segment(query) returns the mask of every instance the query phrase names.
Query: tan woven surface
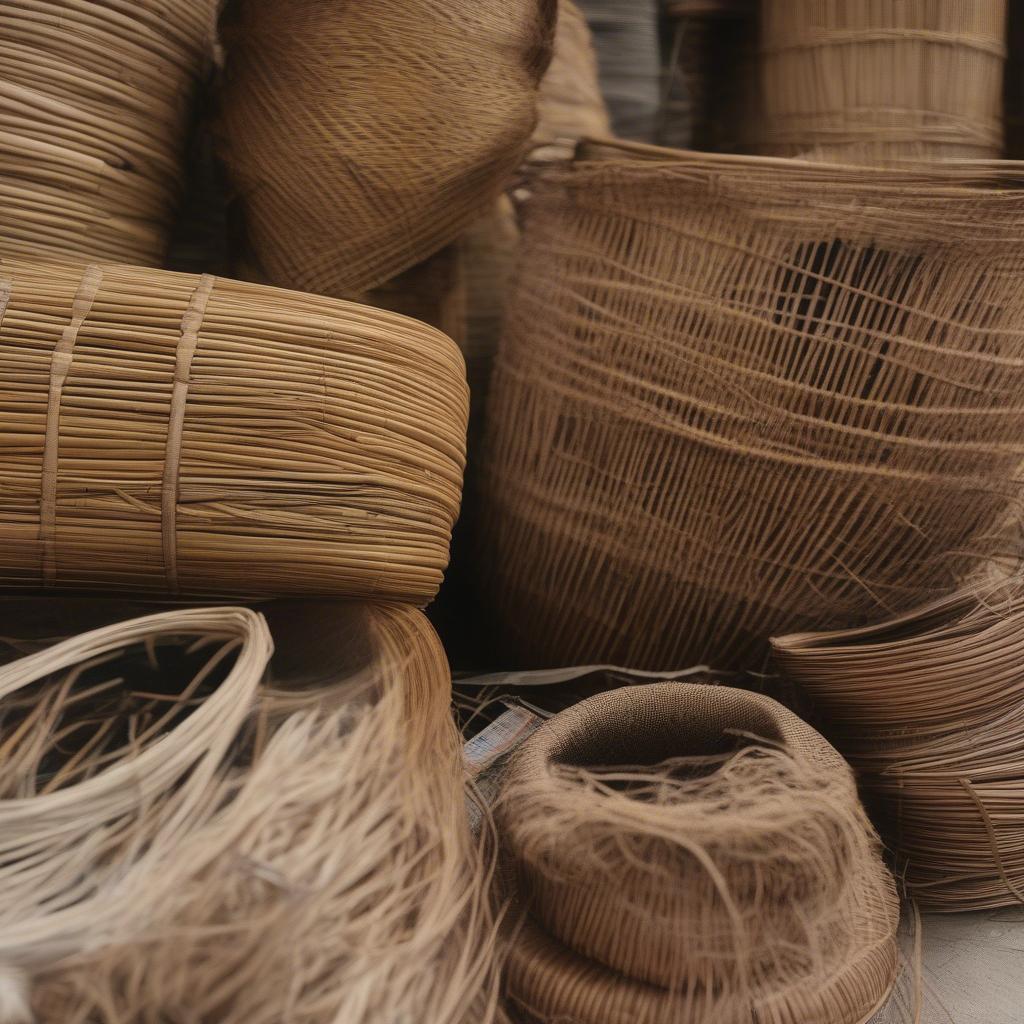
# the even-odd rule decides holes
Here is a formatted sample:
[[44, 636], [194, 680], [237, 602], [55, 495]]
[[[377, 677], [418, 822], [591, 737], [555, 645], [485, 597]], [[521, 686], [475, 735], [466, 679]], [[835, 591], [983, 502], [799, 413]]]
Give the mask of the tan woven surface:
[[244, 3], [237, 21], [224, 32], [230, 56], [223, 105], [224, 156], [239, 191], [254, 249], [274, 283], [328, 294], [351, 295], [383, 283], [447, 245], [494, 200], [521, 159], [535, 122], [536, 87], [549, 59], [556, 0], [522, 0], [378, 2], [371, 4], [326, 4], [313, 0]]
[[903, 0], [899, 3], [879, 3], [874, 0], [761, 0], [761, 108], [750, 124], [756, 151], [768, 154], [875, 163], [901, 159], [985, 158], [1001, 156], [1003, 144], [1003, 73], [1006, 54], [1006, 1], [950, 2], [943, 0]]
[[819, 735], [774, 701], [753, 693], [699, 684], [663, 683], [622, 689], [593, 697], [556, 716], [525, 742], [506, 772], [495, 818], [516, 897], [529, 916], [523, 930], [510, 932], [509, 995], [531, 1020], [646, 1024], [650, 1022], [861, 1021], [879, 1004], [893, 984], [897, 963], [895, 886], [880, 862], [876, 841], [859, 805], [849, 768]]
[[863, 790], [892, 849], [905, 860], [907, 888], [921, 906], [934, 910], [965, 910], [1014, 905], [1024, 901], [1024, 670], [1024, 587], [1019, 579], [973, 586], [909, 614], [857, 630], [787, 636], [772, 641], [776, 662], [819, 706], [831, 738], [857, 768]]
[[463, 359], [452, 341], [423, 324], [378, 309], [227, 280], [107, 265], [76, 268], [1, 260], [0, 279], [5, 308], [0, 319], [0, 421], [5, 441], [0, 453], [0, 576], [7, 585], [102, 586], [207, 593], [326, 593], [428, 602], [440, 583], [460, 498], [468, 399]]
[[211, 53], [216, 0], [182, 0], [171, 5], [162, 0], [5, 0], [0, 13], [0, 253], [69, 256], [158, 265], [162, 260], [183, 171], [182, 164], [190, 96]]
[[540, 174], [529, 204], [518, 275], [492, 383], [481, 475], [484, 500], [480, 569], [510, 660], [542, 666], [601, 662], [659, 669], [706, 662], [722, 668], [761, 661], [772, 633], [859, 623], [952, 589], [961, 574], [1005, 547], [999, 529], [1021, 495], [1018, 470], [1024, 451], [1024, 306], [1019, 288], [1024, 205], [1017, 166], [878, 171], [609, 145], [588, 150], [594, 158]]

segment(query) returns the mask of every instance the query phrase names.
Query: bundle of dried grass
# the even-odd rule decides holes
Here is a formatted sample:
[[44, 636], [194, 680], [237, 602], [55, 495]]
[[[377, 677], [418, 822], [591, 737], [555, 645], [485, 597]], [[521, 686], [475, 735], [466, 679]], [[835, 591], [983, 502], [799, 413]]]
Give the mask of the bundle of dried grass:
[[556, 0], [444, 0], [335, 4], [312, 0], [249, 0], [225, 31], [228, 55], [223, 105], [224, 157], [240, 194], [253, 247], [275, 284], [346, 296], [380, 285], [450, 243], [495, 199], [522, 157], [535, 121], [536, 87], [550, 57]]
[[752, 141], [757, 153], [876, 164], [901, 159], [992, 158], [1001, 156], [1003, 143], [1002, 89], [1006, 47], [1006, 1], [952, 2], [945, 0], [905, 0], [899, 3], [879, 3], [872, 0], [761, 0], [761, 108], [751, 120]]
[[601, 693], [559, 714], [523, 743], [507, 770], [495, 813], [499, 840], [527, 921], [510, 939], [508, 995], [528, 1020], [605, 1024], [734, 1024], [751, 1021], [861, 1023], [884, 999], [896, 978], [898, 905], [893, 882], [880, 860], [876, 839], [860, 807], [849, 768], [819, 735], [770, 698], [734, 689], [697, 684], [661, 683]]
[[0, 252], [68, 256], [159, 265], [167, 245], [169, 222], [183, 175], [182, 164], [190, 96], [212, 51], [216, 0], [181, 0], [169, 7], [165, 0], [4, 0], [0, 21]]
[[603, 662], [658, 670], [691, 663], [747, 668], [767, 656], [767, 637], [791, 630], [845, 627], [947, 592], [982, 559], [1002, 552], [1004, 517], [1018, 508], [1024, 432], [1024, 199], [1018, 166], [941, 167], [881, 171], [740, 157], [719, 157], [610, 144], [590, 147], [577, 162], [540, 173], [528, 204], [521, 262], [492, 381], [481, 475], [484, 504], [480, 558], [493, 608], [516, 666]]
[[0, 576], [5, 584], [94, 585], [204, 593], [328, 593], [427, 602], [439, 586], [460, 498], [468, 399], [462, 357], [449, 339], [423, 324], [369, 307], [220, 279], [105, 265], [76, 268], [0, 260], [0, 422], [4, 438], [0, 451]]
[[[449, 679], [443, 652], [422, 616], [410, 609], [364, 607], [363, 670], [354, 676], [330, 676], [329, 686], [256, 689], [271, 649], [263, 619], [240, 608], [166, 612], [80, 637], [0, 670], [4, 714], [0, 893], [0, 961], [10, 979], [20, 970], [38, 1024], [123, 1024], [127, 1021], [185, 1019], [259, 1024], [399, 1021], [490, 1021], [496, 1001], [484, 876], [465, 819], [459, 739], [449, 712]], [[138, 683], [158, 678], [162, 693], [140, 692]]]
[[891, 847], [905, 859], [908, 889], [921, 905], [937, 911], [989, 908], [1024, 902], [1024, 674], [1024, 583], [1018, 578], [1009, 582], [977, 584], [915, 611], [863, 629], [783, 637], [772, 641], [776, 660], [790, 678], [812, 696], [828, 725], [829, 735], [858, 770], [862, 788]]

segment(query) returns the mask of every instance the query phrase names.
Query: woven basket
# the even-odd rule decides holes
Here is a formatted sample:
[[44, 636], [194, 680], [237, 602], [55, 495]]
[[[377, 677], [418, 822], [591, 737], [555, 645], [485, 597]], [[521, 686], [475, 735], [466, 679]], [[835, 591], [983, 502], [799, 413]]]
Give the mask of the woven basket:
[[600, 662], [663, 670], [684, 665], [746, 666], [762, 661], [773, 633], [855, 624], [951, 590], [963, 573], [1004, 548], [998, 529], [1020, 498], [1019, 469], [1024, 452], [1024, 298], [1017, 284], [1024, 269], [1024, 192], [1005, 187], [1020, 177], [1020, 168], [869, 170], [608, 145], [589, 149], [591, 157], [539, 174], [529, 203], [518, 274], [492, 382], [481, 474], [484, 504], [479, 562], [509, 661], [543, 666]]
[[787, 156], [806, 156], [824, 160], [878, 163], [902, 159], [999, 158], [1003, 145], [1003, 73], [1006, 54], [1006, 1], [942, 2], [924, 0], [884, 3], [860, 0], [838, 3], [833, 0], [761, 0], [761, 109], [752, 120], [752, 141], [756, 152]]
[[460, 496], [468, 400], [463, 359], [452, 342], [424, 324], [368, 307], [221, 279], [105, 265], [76, 268], [3, 260], [0, 264], [0, 419], [5, 443], [0, 448], [0, 577], [6, 585], [95, 586], [210, 593], [279, 594], [329, 593], [427, 603], [440, 583]]
[[521, 159], [535, 122], [536, 87], [550, 57], [556, 0], [462, 0], [331, 4], [313, 0], [249, 0], [224, 32], [229, 54], [223, 103], [224, 158], [240, 194], [254, 250], [274, 283], [334, 295], [350, 295], [380, 285], [449, 244], [494, 200]]
[[162, 261], [180, 184], [190, 97], [212, 52], [216, 0], [182, 0], [170, 6], [165, 0], [5, 0], [0, 15], [0, 254], [61, 255], [153, 265]]

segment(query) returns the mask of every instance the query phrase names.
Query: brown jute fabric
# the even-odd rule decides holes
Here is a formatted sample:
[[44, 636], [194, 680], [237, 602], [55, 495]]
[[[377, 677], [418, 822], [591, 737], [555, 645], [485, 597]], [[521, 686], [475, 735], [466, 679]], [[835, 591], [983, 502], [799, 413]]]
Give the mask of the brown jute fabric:
[[223, 107], [224, 156], [242, 203], [253, 248], [275, 284], [335, 295], [350, 295], [386, 282], [448, 244], [495, 199], [522, 158], [536, 119], [536, 88], [550, 58], [556, 0], [380, 0], [372, 4], [339, 4], [313, 0], [247, 0], [224, 29], [228, 55]]
[[786, 636], [773, 641], [774, 658], [787, 675], [815, 701], [830, 736], [856, 768], [865, 797], [892, 849], [906, 861], [905, 876], [909, 891], [923, 908], [948, 911], [999, 907], [1024, 902], [1024, 608], [1024, 583], [1019, 579], [973, 585], [915, 611], [862, 629]]
[[64, 256], [160, 265], [168, 241], [169, 225], [184, 174], [182, 166], [191, 97], [212, 54], [217, 0], [73, 0], [6, 0], [0, 10], [0, 254]]
[[1005, 549], [1004, 518], [1018, 514], [1024, 431], [1024, 298], [1019, 288], [1024, 221], [1020, 165], [938, 166], [882, 170], [608, 145], [587, 147], [579, 160], [538, 173], [525, 212], [525, 236], [489, 398], [483, 457], [480, 563], [490, 608], [516, 667], [602, 662], [656, 670], [679, 664], [748, 665], [766, 658], [768, 637], [790, 630], [844, 627], [907, 608], [954, 588], [965, 572]]
[[975, 2], [904, 0], [898, 3], [879, 3], [872, 0], [761, 0], [760, 106], [750, 119], [751, 138], [757, 153], [876, 164], [900, 159], [995, 158], [1003, 153], [1003, 74], [1006, 55], [1006, 0]]
[[898, 908], [893, 881], [880, 861], [877, 841], [861, 809], [849, 768], [824, 739], [772, 699], [743, 691], [703, 684], [660, 683], [601, 693], [561, 713], [526, 740], [509, 765], [495, 813], [501, 850], [526, 925], [509, 933], [508, 996], [531, 1019], [547, 1021], [717, 1024], [721, 1022], [861, 1022], [884, 1000], [896, 977]]
[[214, 1020], [232, 1024], [322, 1024], [417, 1020], [473, 1024], [494, 1020], [497, 991], [483, 866], [466, 821], [460, 741], [450, 714], [450, 678], [442, 649], [422, 615], [405, 607], [357, 606], [360, 673], [330, 675], [317, 686], [260, 685], [271, 642], [262, 618], [244, 609], [179, 609], [86, 634], [0, 669], [5, 757], [0, 776], [3, 864], [0, 868], [0, 961], [4, 983], [16, 979], [39, 1024], [133, 1024], [145, 1020]]
[[107, 265], [82, 268], [0, 259], [0, 278], [9, 294], [0, 324], [0, 421], [5, 441], [0, 457], [0, 579], [8, 585], [96, 586], [227, 594], [335, 594], [426, 603], [439, 586], [460, 501], [468, 401], [463, 358], [451, 340], [422, 323], [380, 309], [223, 279]]

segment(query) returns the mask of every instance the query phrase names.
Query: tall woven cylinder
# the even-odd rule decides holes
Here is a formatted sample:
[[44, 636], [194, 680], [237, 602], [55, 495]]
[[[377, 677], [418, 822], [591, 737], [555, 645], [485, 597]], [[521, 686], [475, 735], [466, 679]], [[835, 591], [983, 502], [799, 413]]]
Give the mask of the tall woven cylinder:
[[422, 323], [370, 307], [217, 278], [96, 264], [81, 268], [0, 260], [0, 546], [0, 577], [6, 585], [119, 587], [140, 590], [248, 594], [341, 594], [426, 603], [440, 584], [461, 492], [468, 399], [463, 360], [452, 340]]
[[484, 501], [480, 569], [509, 661], [538, 665], [604, 662], [656, 669], [707, 662], [723, 667], [761, 663], [773, 633], [854, 624], [947, 591], [982, 559], [1005, 550], [999, 527], [1020, 498], [1019, 466], [1024, 455], [1024, 295], [1021, 291], [1024, 192], [1012, 187], [1020, 169], [874, 171], [608, 145], [538, 176], [529, 205], [517, 278], [492, 381], [482, 469]]
[[217, 0], [184, 0], [170, 5], [162, 0], [7, 0], [0, 11], [0, 254], [55, 255], [159, 265], [162, 261], [181, 182], [191, 97], [212, 49]]
[[997, 158], [1003, 153], [1003, 74], [1006, 55], [1006, 0], [903, 0], [897, 4], [863, 0], [761, 0], [761, 109], [752, 120], [755, 149], [765, 154], [875, 163], [904, 159]]
[[242, 204], [252, 245], [273, 283], [333, 295], [351, 295], [382, 284], [452, 242], [495, 199], [522, 158], [536, 120], [536, 88], [549, 60], [557, 0], [416, 0], [334, 5], [316, 0], [247, 0], [224, 32], [229, 54], [223, 102], [224, 156]]

